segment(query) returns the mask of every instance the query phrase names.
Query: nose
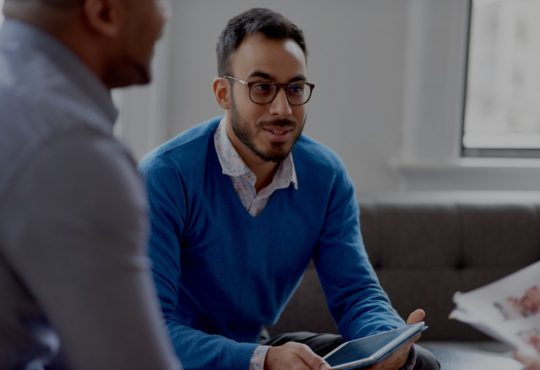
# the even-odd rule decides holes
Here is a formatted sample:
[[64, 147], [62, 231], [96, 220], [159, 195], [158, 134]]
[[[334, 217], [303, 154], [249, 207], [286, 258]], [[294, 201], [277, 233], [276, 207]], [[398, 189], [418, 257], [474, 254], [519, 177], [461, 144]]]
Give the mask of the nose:
[[283, 119], [289, 117], [292, 113], [292, 108], [287, 99], [286, 93], [283, 88], [279, 90], [277, 95], [270, 105], [270, 112], [273, 116], [277, 116], [278, 118]]

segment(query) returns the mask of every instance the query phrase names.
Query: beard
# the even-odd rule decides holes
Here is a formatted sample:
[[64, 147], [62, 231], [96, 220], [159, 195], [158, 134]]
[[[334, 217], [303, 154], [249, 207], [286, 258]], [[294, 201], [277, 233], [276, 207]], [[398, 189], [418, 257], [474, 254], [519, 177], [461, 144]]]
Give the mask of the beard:
[[105, 72], [103, 79], [107, 87], [111, 89], [125, 87], [135, 85], [145, 85], [151, 82], [152, 79], [150, 66], [145, 64], [128, 59], [125, 59], [122, 64]]
[[[290, 153], [295, 144], [300, 137], [304, 127], [306, 119], [306, 116], [304, 116], [303, 122], [299, 125], [293, 121], [287, 119], [262, 122], [259, 122], [254, 125], [251, 124], [242, 120], [238, 111], [234, 96], [231, 92], [231, 127], [236, 137], [248, 148], [256, 155], [263, 160], [267, 162], [273, 162], [277, 163], [283, 161]], [[265, 151], [265, 150], [256, 146], [255, 139], [257, 130], [262, 131], [265, 126], [291, 127], [293, 132], [297, 130], [297, 126], [299, 126], [299, 130], [295, 134], [289, 148], [284, 148], [288, 143], [276, 143], [272, 144], [273, 148]], [[250, 131], [250, 126], [254, 126], [253, 131]]]

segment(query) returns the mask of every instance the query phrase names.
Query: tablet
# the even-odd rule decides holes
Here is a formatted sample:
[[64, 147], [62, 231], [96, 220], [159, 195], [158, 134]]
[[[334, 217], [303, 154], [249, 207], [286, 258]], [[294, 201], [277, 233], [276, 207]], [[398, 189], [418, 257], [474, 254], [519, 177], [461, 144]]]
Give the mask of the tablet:
[[327, 354], [324, 358], [333, 370], [346, 369], [355, 369], [372, 365], [381, 361], [395, 351], [413, 337], [428, 328], [423, 321], [418, 323], [409, 325], [370, 336], [354, 340], [349, 341], [341, 345], [331, 352]]

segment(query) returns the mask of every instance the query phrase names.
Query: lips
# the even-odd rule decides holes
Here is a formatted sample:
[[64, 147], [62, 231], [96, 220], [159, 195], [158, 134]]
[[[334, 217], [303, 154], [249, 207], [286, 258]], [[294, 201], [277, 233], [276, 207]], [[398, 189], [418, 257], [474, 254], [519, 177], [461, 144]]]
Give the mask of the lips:
[[287, 133], [292, 131], [292, 128], [265, 128], [263, 129], [269, 132], [270, 132], [275, 135], [283, 135]]
[[282, 143], [288, 141], [293, 131], [293, 127], [289, 126], [267, 126], [262, 128], [263, 130], [270, 141], [274, 143]]

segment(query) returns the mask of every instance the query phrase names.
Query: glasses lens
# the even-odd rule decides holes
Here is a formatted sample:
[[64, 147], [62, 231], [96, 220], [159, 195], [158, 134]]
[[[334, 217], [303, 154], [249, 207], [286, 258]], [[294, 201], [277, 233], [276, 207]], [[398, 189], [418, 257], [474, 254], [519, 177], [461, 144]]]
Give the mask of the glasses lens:
[[298, 82], [296, 83], [292, 83], [288, 85], [286, 89], [288, 99], [291, 104], [296, 105], [300, 105], [306, 103], [309, 98], [311, 91], [311, 87], [303, 82]]
[[251, 86], [250, 93], [251, 98], [255, 103], [264, 104], [271, 102], [275, 98], [277, 86], [271, 83], [266, 83], [262, 82], [260, 83], [256, 83]]
[[311, 85], [301, 81], [284, 85], [274, 84], [276, 83], [265, 82], [255, 83], [250, 86], [250, 97], [253, 102], [259, 104], [267, 104], [272, 102], [275, 98], [280, 87], [278, 86], [283, 86], [286, 93], [289, 104], [294, 105], [301, 105], [306, 103], [309, 99], [311, 95], [312, 89]]

